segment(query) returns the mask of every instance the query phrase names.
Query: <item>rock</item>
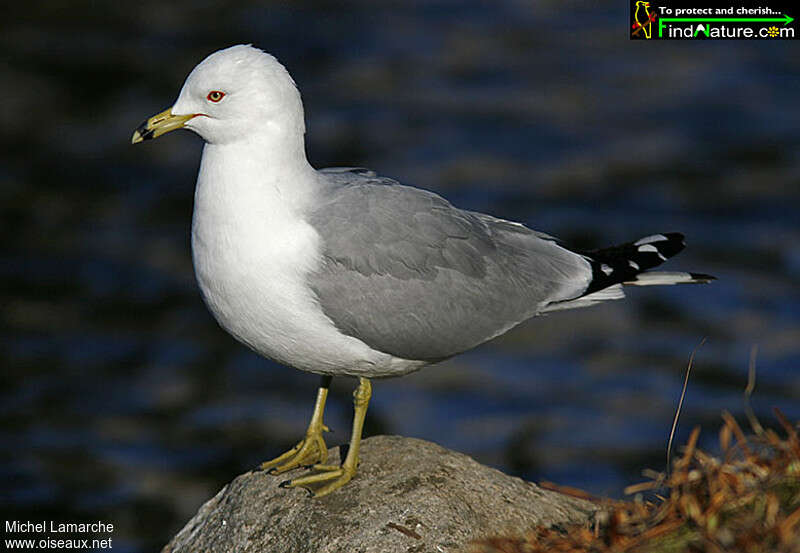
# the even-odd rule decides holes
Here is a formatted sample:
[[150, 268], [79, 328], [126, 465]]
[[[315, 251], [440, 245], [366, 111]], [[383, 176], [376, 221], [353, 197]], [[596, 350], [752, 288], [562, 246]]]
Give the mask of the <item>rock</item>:
[[[163, 553], [287, 552], [441, 553], [461, 550], [472, 540], [502, 533], [521, 534], [534, 526], [587, 521], [598, 508], [589, 502], [542, 489], [533, 484], [482, 465], [467, 456], [421, 440], [394, 436], [375, 436], [362, 442], [360, 467], [356, 477], [343, 488], [319, 499], [311, 498], [305, 490], [279, 488], [279, 482], [303, 473], [300, 469], [277, 477], [261, 471], [248, 472], [238, 477], [202, 506], [198, 512], [164, 549]], [[332, 448], [330, 462], [338, 462], [338, 448]]]

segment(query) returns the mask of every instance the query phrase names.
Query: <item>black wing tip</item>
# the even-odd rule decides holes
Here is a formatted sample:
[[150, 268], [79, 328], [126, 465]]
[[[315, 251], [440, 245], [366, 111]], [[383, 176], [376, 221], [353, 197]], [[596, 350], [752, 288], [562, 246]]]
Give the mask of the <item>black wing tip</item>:
[[670, 241], [677, 241], [681, 242], [685, 246], [686, 244], [685, 239], [685, 235], [680, 232], [668, 232], [666, 233], [656, 233], [666, 237]]
[[[657, 253], [668, 259], [680, 253], [686, 246], [686, 242], [684, 234], [679, 232], [670, 232], [666, 233], [660, 233], [643, 238], [632, 244], [636, 246], [651, 246], [657, 248]], [[663, 239], [657, 239], [648, 241], [643, 243], [642, 241], [654, 237], [663, 237]]]
[[711, 275], [700, 273], [690, 272], [689, 274], [694, 281], [700, 283], [708, 283], [718, 279], [716, 277]]
[[669, 242], [675, 242], [679, 246], [677, 251], [672, 255], [675, 255], [681, 251], [686, 248], [687, 244], [684, 234], [679, 232], [672, 232], [664, 234], [669, 240]]
[[[588, 294], [621, 282], [627, 282], [634, 281], [637, 276], [657, 267], [683, 250], [686, 245], [684, 234], [679, 232], [664, 232], [644, 236], [636, 241], [583, 253], [592, 266], [592, 280], [585, 293]], [[712, 276], [700, 273], [682, 273], [692, 278], [691, 282], [706, 283], [716, 279]]]

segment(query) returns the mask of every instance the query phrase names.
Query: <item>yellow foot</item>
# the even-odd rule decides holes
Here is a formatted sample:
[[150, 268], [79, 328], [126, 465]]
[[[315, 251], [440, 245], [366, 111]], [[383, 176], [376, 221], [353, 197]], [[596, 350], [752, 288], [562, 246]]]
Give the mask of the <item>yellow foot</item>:
[[320, 425], [319, 428], [309, 428], [305, 438], [288, 451], [281, 455], [269, 461], [262, 463], [259, 468], [268, 471], [272, 474], [279, 474], [300, 467], [317, 465], [326, 463], [328, 456], [328, 450], [321, 432], [325, 431], [329, 431], [328, 426]]
[[314, 491], [307, 489], [314, 498], [324, 496], [340, 488], [350, 481], [355, 474], [358, 464], [360, 443], [364, 420], [371, 395], [371, 384], [367, 378], [359, 378], [359, 385], [354, 393], [354, 417], [350, 443], [346, 457], [341, 465], [327, 465], [327, 449], [321, 434], [323, 430], [329, 430], [321, 423], [330, 377], [323, 377], [323, 383], [318, 392], [317, 403], [305, 438], [291, 450], [271, 461], [262, 464], [261, 468], [276, 474], [284, 472], [300, 466], [312, 465], [316, 473], [283, 482], [279, 486], [288, 488], [301, 487], [326, 482], [328, 483]]
[[324, 465], [318, 464], [312, 468], [320, 472], [282, 482], [279, 486], [285, 488], [304, 487], [322, 482], [333, 481], [314, 491], [306, 488], [312, 497], [322, 497], [340, 488], [350, 481], [355, 474], [356, 468], [348, 465], [337, 466], [335, 465]]

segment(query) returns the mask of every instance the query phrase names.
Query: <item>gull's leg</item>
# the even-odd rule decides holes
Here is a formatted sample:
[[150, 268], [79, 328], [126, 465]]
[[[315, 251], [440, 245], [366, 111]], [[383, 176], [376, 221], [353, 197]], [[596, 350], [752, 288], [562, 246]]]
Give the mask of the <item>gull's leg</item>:
[[362, 430], [371, 394], [371, 382], [365, 378], [360, 378], [358, 386], [354, 392], [354, 416], [352, 432], [347, 456], [341, 466], [335, 466], [319, 464], [313, 467], [321, 472], [307, 476], [296, 478], [280, 484], [284, 487], [295, 487], [333, 480], [311, 494], [315, 497], [320, 497], [328, 494], [346, 484], [354, 475], [357, 468]]
[[327, 462], [328, 451], [322, 435], [322, 431], [329, 431], [328, 427], [323, 424], [323, 417], [328, 391], [332, 376], [322, 376], [312, 417], [304, 438], [290, 450], [275, 458], [260, 465], [260, 469], [267, 470], [273, 474], [279, 474], [298, 467], [323, 463]]

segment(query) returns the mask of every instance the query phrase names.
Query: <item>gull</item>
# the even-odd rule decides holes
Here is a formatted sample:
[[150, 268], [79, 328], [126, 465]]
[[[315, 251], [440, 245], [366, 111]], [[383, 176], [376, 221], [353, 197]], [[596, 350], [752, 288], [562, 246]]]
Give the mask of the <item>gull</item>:
[[[276, 475], [300, 467], [313, 467], [313, 472], [282, 483], [284, 487], [302, 487], [319, 498], [343, 486], [356, 474], [364, 419], [372, 392], [370, 379], [402, 376], [471, 349], [502, 334], [530, 318], [553, 311], [582, 307], [624, 297], [622, 285], [661, 285], [709, 282], [713, 277], [697, 273], [649, 271], [685, 247], [681, 233], [659, 233], [613, 247], [591, 251], [571, 251], [550, 235], [490, 215], [458, 209], [436, 193], [405, 185], [362, 168], [314, 169], [306, 159], [304, 112], [299, 90], [285, 68], [272, 56], [250, 45], [238, 45], [212, 53], [190, 72], [173, 106], [141, 123], [132, 136], [133, 144], [185, 127], [205, 140], [195, 191], [191, 236], [194, 271], [204, 302], [222, 328], [253, 351], [276, 362], [321, 376], [315, 406], [304, 437], [290, 450], [260, 466]], [[352, 432], [345, 459], [340, 465], [328, 464], [323, 415], [331, 379], [335, 376], [357, 377]]]

